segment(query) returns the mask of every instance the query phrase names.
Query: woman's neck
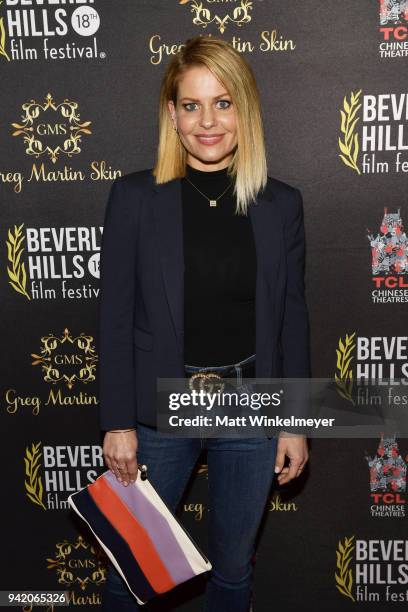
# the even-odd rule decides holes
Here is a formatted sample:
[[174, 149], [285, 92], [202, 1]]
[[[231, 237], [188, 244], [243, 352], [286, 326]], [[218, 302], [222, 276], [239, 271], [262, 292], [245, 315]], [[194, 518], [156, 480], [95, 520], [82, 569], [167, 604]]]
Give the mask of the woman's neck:
[[204, 162], [199, 159], [192, 156], [188, 153], [186, 160], [188, 166], [203, 172], [212, 172], [217, 171], [228, 168], [232, 160], [232, 155], [228, 155], [222, 159], [217, 162]]
[[214, 170], [202, 170], [194, 167], [187, 163], [186, 166], [186, 175], [190, 178], [198, 178], [202, 180], [206, 180], [210, 181], [215, 180], [219, 178], [227, 177], [228, 173], [228, 166], [220, 169]]

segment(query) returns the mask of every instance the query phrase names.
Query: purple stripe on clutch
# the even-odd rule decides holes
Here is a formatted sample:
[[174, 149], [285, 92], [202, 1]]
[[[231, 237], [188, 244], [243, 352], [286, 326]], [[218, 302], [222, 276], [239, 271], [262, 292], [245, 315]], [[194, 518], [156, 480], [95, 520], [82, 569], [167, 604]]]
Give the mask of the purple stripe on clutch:
[[136, 519], [141, 523], [148, 533], [160, 557], [165, 565], [168, 572], [175, 582], [179, 583], [187, 580], [195, 575], [195, 573], [182, 549], [173, 533], [169, 529], [169, 525], [163, 516], [135, 486], [130, 485], [126, 487], [119, 483], [114, 475], [110, 471], [103, 476], [118, 496], [126, 505]]

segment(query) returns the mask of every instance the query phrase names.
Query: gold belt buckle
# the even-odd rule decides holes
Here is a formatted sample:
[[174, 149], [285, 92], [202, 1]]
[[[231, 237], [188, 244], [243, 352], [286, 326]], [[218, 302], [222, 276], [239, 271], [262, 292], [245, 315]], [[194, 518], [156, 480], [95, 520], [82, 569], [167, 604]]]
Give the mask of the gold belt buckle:
[[221, 375], [215, 372], [207, 371], [198, 371], [191, 376], [189, 382], [189, 386], [190, 390], [204, 391], [208, 393], [214, 393], [218, 391], [222, 392], [225, 386], [225, 382], [223, 384]]

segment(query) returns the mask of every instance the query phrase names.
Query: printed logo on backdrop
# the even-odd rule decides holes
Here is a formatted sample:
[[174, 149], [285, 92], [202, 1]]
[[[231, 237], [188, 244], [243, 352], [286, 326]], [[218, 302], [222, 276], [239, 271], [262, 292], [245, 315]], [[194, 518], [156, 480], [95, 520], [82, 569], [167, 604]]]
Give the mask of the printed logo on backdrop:
[[344, 97], [340, 114], [340, 135], [338, 139], [339, 157], [346, 166], [358, 174], [408, 174], [408, 93], [365, 94], [360, 90]]
[[52, 95], [48, 93], [43, 104], [32, 100], [22, 105], [23, 114], [21, 123], [13, 123], [12, 126], [17, 130], [11, 135], [16, 136], [22, 136], [25, 146], [25, 153], [36, 158], [47, 157], [55, 164], [59, 156], [64, 155], [70, 157], [81, 152], [81, 144], [83, 135], [88, 135], [92, 133], [90, 129], [91, 121], [81, 122], [78, 110], [78, 103], [66, 99], [58, 104], [54, 102]]
[[[262, 0], [216, 0], [178, 0], [177, 6], [175, 2], [175, 9], [183, 9], [186, 14], [190, 13], [193, 28], [182, 41], [170, 41], [159, 33], [152, 34], [149, 39], [150, 62], [154, 65], [160, 65], [168, 56], [175, 55], [182, 47], [185, 39], [201, 33], [218, 37], [226, 36], [233, 47], [240, 53], [290, 53], [295, 51], [297, 45], [289, 32], [282, 33], [276, 25], [276, 19], [272, 17], [270, 24], [261, 23], [264, 28], [255, 35], [245, 38], [245, 27], [249, 24], [257, 24], [257, 7]], [[181, 11], [176, 15], [182, 17]]]
[[86, 383], [92, 382], [96, 380], [95, 376], [96, 364], [98, 359], [93, 344], [93, 337], [82, 333], [78, 336], [74, 337], [70, 334], [69, 330], [65, 329], [64, 334], [60, 337], [50, 334], [41, 338], [42, 345], [40, 355], [34, 354], [30, 355], [34, 358], [32, 365], [40, 365], [44, 375], [43, 380], [52, 384], [59, 383], [64, 383], [68, 389], [72, 389], [77, 382]]
[[66, 539], [56, 544], [55, 549], [50, 557], [46, 559], [48, 569], [54, 573], [59, 590], [68, 592], [69, 605], [76, 606], [96, 606], [102, 603], [100, 591], [94, 589], [103, 586], [106, 581], [107, 569], [107, 558], [96, 541], [88, 542], [79, 534], [74, 541]]
[[25, 300], [58, 300], [96, 299], [99, 293], [100, 252], [103, 227], [26, 227], [22, 224], [8, 230], [6, 243], [8, 263], [7, 272], [9, 286]]
[[93, 482], [105, 470], [103, 461], [102, 448], [98, 445], [67, 446], [63, 445], [45, 445], [41, 442], [34, 443], [26, 447], [24, 459], [25, 471], [24, 488], [27, 501], [43, 510], [64, 510], [69, 508], [67, 499], [70, 494]]
[[214, 2], [199, 2], [196, 0], [179, 0], [179, 4], [188, 5], [193, 16], [193, 23], [206, 29], [209, 25], [214, 24], [222, 35], [229, 24], [233, 24], [239, 26], [249, 23], [251, 21], [254, 2], [247, 0], [236, 0], [231, 8], [231, 2], [224, 3], [224, 10], [221, 15], [220, 5], [214, 7]]
[[389, 58], [406, 57], [408, 54], [408, 0], [379, 0], [379, 31], [380, 35], [379, 54], [381, 58]]
[[391, 437], [386, 437], [382, 434], [376, 453], [373, 457], [366, 455], [369, 471], [371, 507], [370, 508], [372, 517], [405, 517], [407, 498], [406, 494], [407, 476], [407, 464], [408, 456], [404, 459], [400, 453], [399, 446], [395, 435]]
[[[92, 336], [82, 333], [73, 337], [67, 328], [61, 336], [50, 334], [41, 337], [39, 352], [31, 353], [32, 360], [32, 366], [41, 368], [43, 380], [47, 387], [47, 393], [45, 397], [30, 395], [18, 390], [17, 386], [6, 389], [5, 394], [6, 413], [14, 415], [30, 412], [33, 416], [38, 416], [43, 406], [48, 406], [60, 408], [79, 407], [94, 407], [98, 405], [97, 395], [83, 390], [87, 386], [96, 382], [96, 370], [98, 358], [96, 354]], [[24, 377], [20, 371], [20, 380]]]
[[62, 60], [76, 61], [102, 59], [106, 58], [106, 50], [101, 48], [99, 30], [101, 21], [99, 13], [95, 6], [96, 0], [58, 0], [45, 2], [36, 0], [3, 0], [0, 4], [0, 60], [7, 61], [32, 61], [43, 60], [51, 62]]
[[353, 535], [338, 541], [336, 552], [336, 569], [334, 573], [335, 585], [339, 594], [355, 603], [364, 602], [401, 603], [408, 601], [408, 540], [400, 539], [358, 539]]
[[371, 249], [371, 268], [373, 285], [372, 298], [373, 303], [408, 302], [408, 239], [404, 227], [400, 209], [395, 212], [389, 212], [388, 208], [384, 208], [384, 213], [378, 233], [368, 230], [368, 238]]
[[380, 406], [384, 401], [387, 407], [398, 406], [403, 407], [408, 405], [408, 394], [400, 391], [397, 385], [387, 384], [386, 389], [382, 394], [377, 393], [378, 388], [370, 387], [370, 383], [380, 383], [384, 381], [393, 383], [400, 382], [404, 385], [408, 385], [408, 336], [358, 336], [355, 331], [339, 339], [336, 351], [336, 367], [334, 378], [338, 394], [344, 399], [358, 406]]
[[[123, 173], [119, 169], [115, 169], [105, 160], [94, 160], [89, 163], [89, 167], [80, 166], [80, 155], [86, 146], [86, 142], [93, 133], [92, 122], [88, 117], [82, 121], [78, 101], [68, 98], [58, 101], [49, 91], [42, 101], [31, 99], [22, 103], [20, 118], [11, 124], [12, 130], [9, 135], [20, 140], [22, 145], [21, 151], [27, 156], [30, 166], [27, 170], [20, 168], [0, 168], [0, 183], [12, 186], [15, 193], [21, 193], [26, 183], [56, 183], [92, 181], [112, 181]], [[76, 163], [78, 167], [71, 166], [71, 161]]]

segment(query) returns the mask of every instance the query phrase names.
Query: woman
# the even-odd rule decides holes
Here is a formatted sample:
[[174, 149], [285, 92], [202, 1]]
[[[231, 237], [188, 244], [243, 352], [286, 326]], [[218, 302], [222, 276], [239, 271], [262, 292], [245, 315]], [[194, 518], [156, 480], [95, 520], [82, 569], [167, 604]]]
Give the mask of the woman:
[[[103, 450], [106, 463], [124, 487], [136, 479], [137, 462], [147, 464], [150, 481], [174, 512], [203, 447], [207, 450], [209, 489], [209, 556], [212, 566], [205, 594], [206, 612], [247, 612], [250, 608], [254, 543], [275, 471], [281, 485], [300, 475], [308, 458], [307, 442], [301, 435], [243, 439], [213, 438], [173, 438], [156, 430], [156, 378], [187, 378], [201, 371], [230, 377], [309, 377], [308, 315], [304, 297], [304, 231], [301, 192], [267, 176], [265, 149], [258, 92], [252, 71], [242, 56], [225, 41], [202, 36], [191, 39], [168, 64], [161, 87], [158, 155], [154, 169], [132, 173], [114, 181], [106, 211], [101, 264], [100, 339], [100, 427], [106, 431]], [[110, 566], [104, 597], [104, 610], [137, 610], [138, 606], [115, 570]]]

